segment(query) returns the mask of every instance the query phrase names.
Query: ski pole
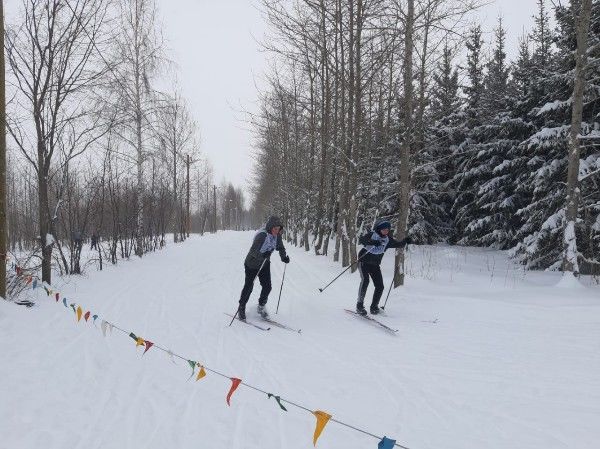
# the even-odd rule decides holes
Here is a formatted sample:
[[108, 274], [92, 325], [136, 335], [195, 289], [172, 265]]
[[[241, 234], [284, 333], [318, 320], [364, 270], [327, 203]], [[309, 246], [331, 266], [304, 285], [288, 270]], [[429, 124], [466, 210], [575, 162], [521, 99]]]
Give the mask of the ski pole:
[[368, 251], [360, 257], [353, 263], [351, 264], [346, 268], [330, 282], [324, 287], [318, 289], [321, 293], [328, 287], [332, 284], [349, 269], [355, 264], [357, 263], [361, 260], [368, 254], [370, 254], [370, 251]]
[[390, 286], [388, 290], [388, 291], [384, 304], [381, 308], [383, 310], [384, 310], [386, 305], [387, 305], [388, 299], [390, 295], [392, 287], [394, 283], [393, 278], [390, 284]]
[[[262, 269], [267, 259], [265, 258], [262, 263], [258, 271], [254, 277], [252, 283], [253, 285], [258, 275]], [[231, 326], [233, 322], [236, 318], [238, 314], [239, 308], [238, 306], [238, 308], [233, 316], [232, 320], [230, 321], [229, 326]]]
[[280, 302], [282, 291], [282, 290], [284, 283], [286, 270], [287, 264], [284, 265], [284, 270], [283, 274], [282, 281], [280, 289], [278, 301], [276, 311], [276, 315], [278, 312], [278, 310]]

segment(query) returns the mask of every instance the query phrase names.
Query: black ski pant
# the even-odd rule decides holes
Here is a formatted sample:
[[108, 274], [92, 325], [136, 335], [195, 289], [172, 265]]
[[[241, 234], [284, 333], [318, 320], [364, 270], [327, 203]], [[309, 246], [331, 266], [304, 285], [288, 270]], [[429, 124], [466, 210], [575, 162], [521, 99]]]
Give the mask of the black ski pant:
[[271, 282], [270, 261], [266, 260], [260, 270], [251, 268], [244, 264], [245, 272], [245, 283], [240, 296], [239, 304], [242, 306], [246, 305], [250, 297], [256, 277], [258, 277], [262, 289], [259, 298], [259, 305], [265, 305], [267, 302], [269, 294], [272, 288]]
[[363, 262], [359, 262], [359, 270], [361, 277], [361, 282], [359, 287], [358, 302], [363, 304], [369, 283], [369, 277], [372, 278], [375, 289], [372, 300], [371, 307], [377, 307], [378, 305], [384, 290], [384, 285], [381, 270], [379, 265], [369, 264]]

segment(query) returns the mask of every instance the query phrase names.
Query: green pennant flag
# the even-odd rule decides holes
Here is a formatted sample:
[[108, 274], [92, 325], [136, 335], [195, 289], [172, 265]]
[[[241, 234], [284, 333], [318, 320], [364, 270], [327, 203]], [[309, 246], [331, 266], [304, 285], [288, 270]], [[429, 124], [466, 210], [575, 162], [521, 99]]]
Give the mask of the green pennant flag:
[[279, 406], [282, 410], [287, 412], [287, 409], [282, 405], [280, 396], [277, 396], [273, 394], [269, 393], [268, 394], [268, 398], [269, 398], [273, 397], [277, 402]]
[[187, 380], [191, 379], [195, 372], [195, 367], [197, 366], [197, 362], [190, 360], [188, 360], [188, 364], [189, 364], [192, 370], [192, 372], [189, 379]]
[[133, 340], [137, 342], [138, 338], [132, 331], [129, 335]]

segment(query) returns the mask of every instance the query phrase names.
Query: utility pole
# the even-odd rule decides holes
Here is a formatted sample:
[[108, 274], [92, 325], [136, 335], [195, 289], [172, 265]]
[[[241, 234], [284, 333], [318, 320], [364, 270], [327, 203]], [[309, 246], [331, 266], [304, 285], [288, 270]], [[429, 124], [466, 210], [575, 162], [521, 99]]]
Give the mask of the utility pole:
[[187, 211], [186, 218], [186, 232], [188, 239], [190, 235], [190, 157], [188, 153], [187, 158], [187, 192], [186, 207]]
[[213, 187], [213, 206], [214, 210], [213, 223], [214, 224], [213, 228], [213, 232], [215, 232], [216, 234], [217, 228], [217, 211], [216, 192], [217, 187], [215, 184]]
[[6, 276], [7, 254], [7, 237], [6, 202], [6, 112], [5, 89], [5, 69], [4, 46], [4, 19], [3, 0], [0, 0], [0, 261], [2, 266], [0, 268], [0, 296], [6, 299]]

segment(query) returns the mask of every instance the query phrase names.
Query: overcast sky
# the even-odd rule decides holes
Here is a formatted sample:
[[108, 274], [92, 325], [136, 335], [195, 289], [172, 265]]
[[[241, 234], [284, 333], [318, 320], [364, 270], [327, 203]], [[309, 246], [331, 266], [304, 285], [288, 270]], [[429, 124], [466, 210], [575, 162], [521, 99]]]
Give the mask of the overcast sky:
[[[267, 28], [256, 6], [258, 0], [157, 0], [160, 16], [163, 22], [164, 36], [172, 58], [179, 68], [178, 82], [184, 96], [188, 101], [201, 131], [201, 150], [212, 162], [218, 183], [224, 178], [247, 189], [252, 170], [252, 137], [246, 125], [240, 119], [244, 117], [240, 110], [256, 111], [257, 86], [267, 65], [265, 55], [256, 41], [262, 39]], [[502, 15], [507, 32], [507, 52], [510, 58], [516, 55], [518, 39], [524, 29], [531, 28], [533, 16], [536, 10], [536, 0], [496, 0], [480, 10], [473, 19], [479, 21], [488, 34], [495, 27], [498, 15]], [[5, 0], [7, 19], [9, 22], [21, 0]]]

